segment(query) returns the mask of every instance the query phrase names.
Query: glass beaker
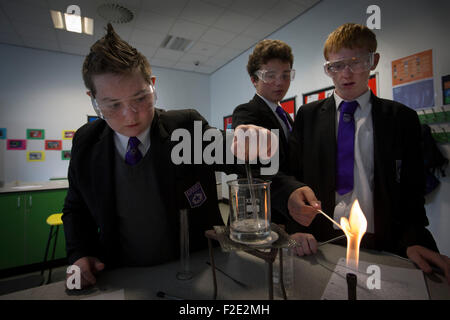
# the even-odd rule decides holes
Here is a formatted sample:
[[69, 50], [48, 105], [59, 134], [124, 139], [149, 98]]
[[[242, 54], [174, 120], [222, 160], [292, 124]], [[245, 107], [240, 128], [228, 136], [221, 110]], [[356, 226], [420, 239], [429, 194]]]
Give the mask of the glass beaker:
[[259, 179], [253, 179], [251, 184], [248, 179], [236, 179], [228, 182], [229, 188], [230, 218], [230, 238], [237, 242], [250, 243], [263, 243], [267, 240], [270, 240], [271, 231], [270, 227], [271, 219], [270, 190], [270, 183]]

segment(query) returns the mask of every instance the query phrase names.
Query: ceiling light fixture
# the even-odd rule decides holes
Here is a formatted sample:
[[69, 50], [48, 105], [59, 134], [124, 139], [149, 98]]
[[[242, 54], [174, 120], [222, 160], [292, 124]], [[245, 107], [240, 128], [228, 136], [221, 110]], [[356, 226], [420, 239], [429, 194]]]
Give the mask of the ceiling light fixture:
[[134, 15], [132, 11], [122, 5], [115, 3], [107, 3], [100, 5], [97, 9], [97, 13], [104, 19], [108, 22], [121, 24], [130, 22], [134, 17]]
[[93, 35], [94, 23], [93, 19], [86, 17], [81, 17], [81, 11], [79, 6], [75, 5], [71, 5], [67, 7], [66, 13], [64, 13], [64, 20], [61, 11], [50, 10], [50, 12], [55, 29], [66, 29], [67, 31], [79, 33], [84, 33], [89, 35]]

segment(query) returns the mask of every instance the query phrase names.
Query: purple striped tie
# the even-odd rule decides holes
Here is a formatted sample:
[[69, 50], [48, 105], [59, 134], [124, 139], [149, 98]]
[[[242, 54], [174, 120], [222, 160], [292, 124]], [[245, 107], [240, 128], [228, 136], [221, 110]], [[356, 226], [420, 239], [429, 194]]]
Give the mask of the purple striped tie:
[[138, 146], [140, 143], [139, 139], [135, 137], [130, 137], [128, 143], [127, 151], [125, 157], [125, 162], [130, 165], [133, 166], [137, 164], [142, 158], [142, 154], [138, 148]]
[[285, 124], [289, 132], [293, 131], [292, 130], [292, 128], [287, 118], [287, 116], [285, 112], [282, 108], [281, 106], [277, 106], [276, 111], [276, 112], [281, 119]]
[[347, 193], [353, 189], [354, 179], [354, 152], [355, 130], [354, 113], [358, 105], [358, 101], [351, 101], [349, 102], [343, 101], [340, 106], [340, 113], [337, 142], [337, 150], [336, 167], [337, 171], [336, 180], [336, 189], [339, 194], [342, 195]]

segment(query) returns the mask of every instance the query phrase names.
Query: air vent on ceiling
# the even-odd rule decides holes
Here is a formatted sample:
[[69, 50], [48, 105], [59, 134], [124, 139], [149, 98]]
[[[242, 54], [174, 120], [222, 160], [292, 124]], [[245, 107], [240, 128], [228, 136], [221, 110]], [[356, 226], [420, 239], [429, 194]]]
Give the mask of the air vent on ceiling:
[[120, 23], [118, 24], [130, 22], [134, 16], [131, 10], [119, 4], [113, 3], [108, 3], [100, 5], [97, 9], [97, 13], [103, 18], [107, 21], [113, 23]]
[[193, 41], [188, 39], [171, 35], [167, 35], [165, 39], [162, 42], [160, 47], [163, 48], [180, 51], [185, 51], [189, 49], [193, 42]]

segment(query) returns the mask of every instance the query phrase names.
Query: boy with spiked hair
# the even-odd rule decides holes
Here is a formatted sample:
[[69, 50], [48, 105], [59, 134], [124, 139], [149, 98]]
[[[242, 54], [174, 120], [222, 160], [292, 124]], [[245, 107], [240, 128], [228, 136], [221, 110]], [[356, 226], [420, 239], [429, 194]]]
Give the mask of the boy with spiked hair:
[[[182, 164], [176, 166], [171, 159], [171, 149], [175, 146], [170, 137], [173, 131], [180, 128], [185, 129], [194, 137], [194, 121], [200, 122], [203, 132], [210, 128], [205, 119], [195, 110], [166, 111], [156, 108], [155, 78], [146, 57], [120, 38], [109, 23], [107, 34], [93, 45], [83, 64], [82, 75], [94, 109], [101, 119], [85, 125], [78, 129], [73, 139], [72, 154], [68, 172], [69, 188], [63, 210], [63, 218], [67, 252], [69, 263], [80, 267], [82, 288], [96, 283], [96, 274], [107, 266], [148, 266], [162, 263], [179, 258], [179, 209], [190, 208], [190, 249], [195, 250], [205, 247], [204, 231], [223, 222], [219, 211], [214, 170], [229, 171], [230, 167], [219, 165], [214, 166]], [[244, 131], [251, 126], [242, 126]]]

